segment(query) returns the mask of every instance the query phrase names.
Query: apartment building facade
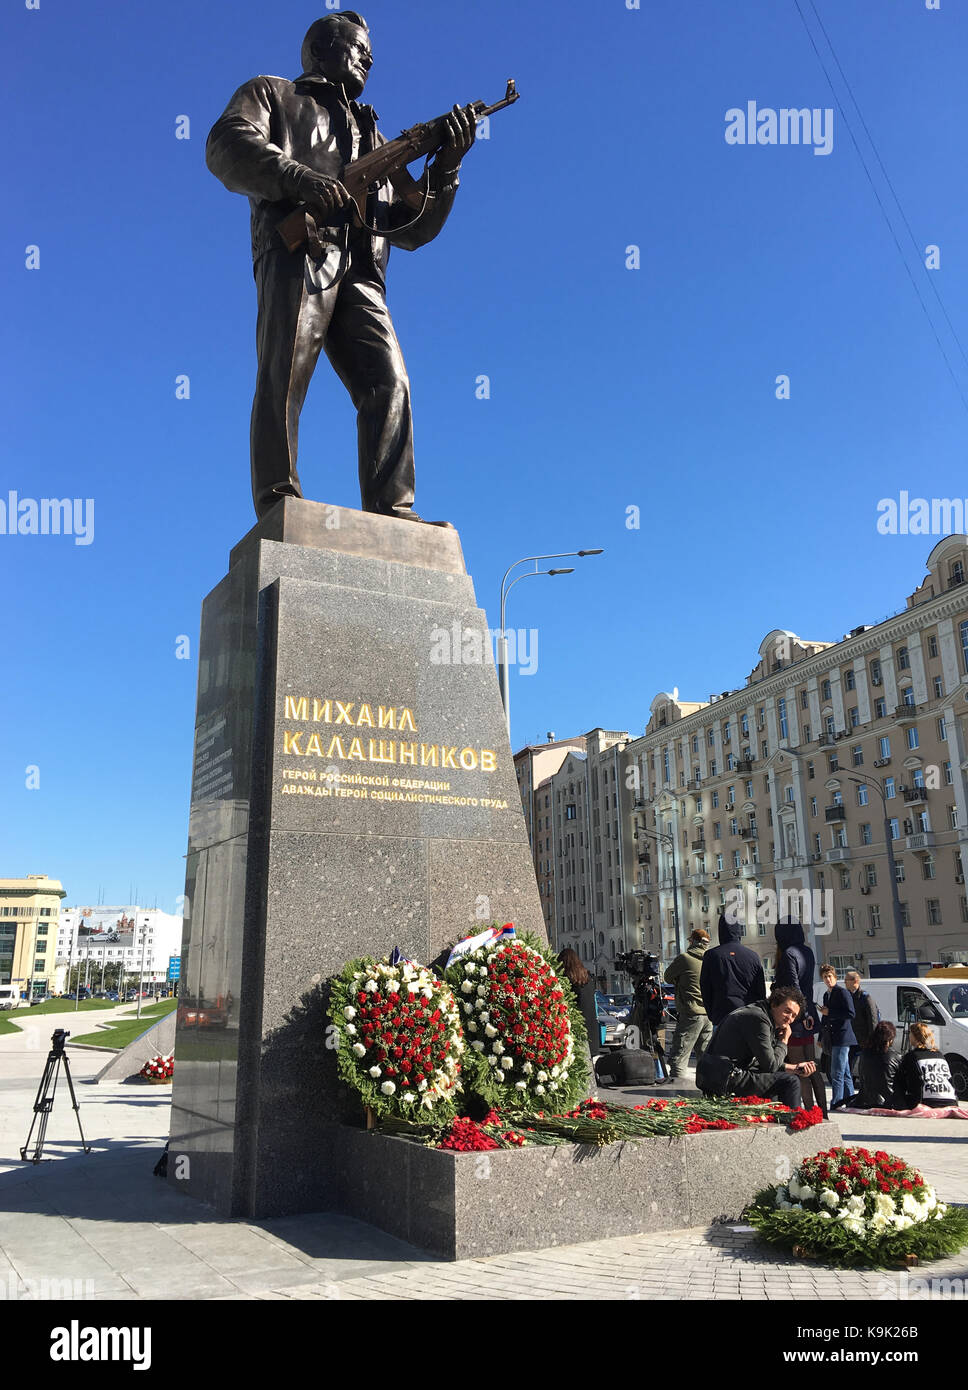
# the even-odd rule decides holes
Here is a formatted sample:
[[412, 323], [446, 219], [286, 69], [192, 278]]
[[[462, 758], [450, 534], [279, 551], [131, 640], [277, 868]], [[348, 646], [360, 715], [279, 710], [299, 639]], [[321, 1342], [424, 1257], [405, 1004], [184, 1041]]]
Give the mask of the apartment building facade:
[[142, 978], [146, 986], [156, 987], [167, 982], [171, 957], [180, 957], [184, 923], [182, 917], [159, 910], [130, 905], [121, 907], [99, 905], [68, 908], [62, 913], [57, 934], [57, 976], [59, 989], [65, 989], [70, 965], [83, 967], [81, 982], [94, 986], [100, 982], [108, 966], [123, 966], [125, 980], [135, 985]]
[[56, 956], [61, 901], [66, 895], [60, 881], [38, 873], [23, 878], [0, 878], [0, 984], [15, 984], [26, 996], [54, 989], [56, 980]]
[[623, 749], [633, 867], [631, 931], [668, 961], [695, 925], [709, 929], [714, 941], [720, 910], [741, 903], [748, 943], [772, 973], [776, 916], [793, 915], [810, 926], [817, 954], [843, 969], [898, 960], [888, 843], [893, 851], [907, 958], [955, 964], [968, 961], [968, 900], [965, 889], [968, 831], [968, 536], [947, 536], [935, 546], [928, 559], [928, 574], [899, 614], [875, 625], [856, 628], [840, 642], [805, 641], [790, 631], [774, 630], [764, 638], [745, 686], [699, 702], [681, 702], [676, 691], [655, 696], [645, 734]]

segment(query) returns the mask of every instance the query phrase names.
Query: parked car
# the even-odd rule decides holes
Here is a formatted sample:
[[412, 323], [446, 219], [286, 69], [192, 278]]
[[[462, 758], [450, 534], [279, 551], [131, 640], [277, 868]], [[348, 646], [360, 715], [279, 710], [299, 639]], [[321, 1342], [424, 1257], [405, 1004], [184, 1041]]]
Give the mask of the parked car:
[[18, 987], [10, 985], [0, 985], [0, 1009], [8, 1010], [18, 1008], [21, 1003]]
[[90, 989], [85, 986], [80, 986], [74, 991], [69, 992], [65, 997], [69, 999], [88, 1000], [93, 997]]

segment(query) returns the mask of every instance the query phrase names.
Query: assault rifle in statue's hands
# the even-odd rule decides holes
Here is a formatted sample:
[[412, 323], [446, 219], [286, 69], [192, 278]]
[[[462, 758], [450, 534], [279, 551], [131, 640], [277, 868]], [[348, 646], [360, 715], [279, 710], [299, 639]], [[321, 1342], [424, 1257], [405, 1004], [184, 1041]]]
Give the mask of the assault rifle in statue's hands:
[[[366, 204], [370, 190], [388, 181], [412, 208], [426, 207], [428, 194], [409, 174], [407, 166], [416, 159], [432, 155], [444, 146], [448, 133], [448, 113], [426, 123], [420, 123], [345, 166], [338, 180], [348, 192], [361, 225], [366, 226]], [[276, 229], [289, 251], [294, 252], [306, 242], [315, 240], [315, 224], [322, 215], [303, 204], [279, 222]], [[504, 99], [490, 107], [482, 101], [472, 102], [465, 110], [475, 123], [516, 102], [520, 96], [513, 78], [508, 83]], [[307, 226], [307, 219], [312, 219], [312, 225]]]

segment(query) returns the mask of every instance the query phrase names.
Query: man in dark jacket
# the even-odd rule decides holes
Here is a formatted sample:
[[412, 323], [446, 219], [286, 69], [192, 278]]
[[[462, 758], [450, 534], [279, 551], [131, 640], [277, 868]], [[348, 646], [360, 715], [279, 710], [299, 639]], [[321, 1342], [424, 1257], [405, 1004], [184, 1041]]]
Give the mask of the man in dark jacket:
[[699, 983], [702, 963], [709, 943], [709, 935], [703, 928], [691, 931], [689, 947], [672, 961], [664, 973], [665, 981], [675, 986], [676, 1026], [669, 1062], [669, 1080], [676, 1080], [688, 1068], [691, 1052], [695, 1049], [698, 1061], [713, 1032], [703, 1002]]
[[700, 987], [703, 1003], [711, 1023], [715, 1027], [731, 1012], [766, 997], [765, 977], [761, 961], [755, 952], [739, 943], [744, 930], [741, 922], [732, 923], [723, 913], [719, 920], [719, 946], [706, 951], [700, 971]]
[[[431, 166], [426, 187], [398, 179], [399, 188], [384, 184], [369, 194], [366, 222], [384, 235], [376, 236], [353, 220], [350, 197], [340, 180], [344, 166], [383, 143], [372, 107], [358, 103], [373, 62], [367, 26], [361, 16], [350, 11], [323, 17], [311, 26], [302, 45], [303, 74], [294, 81], [272, 76], [256, 77], [239, 88], [208, 136], [207, 165], [229, 190], [250, 197], [252, 247], [259, 306], [257, 329], [258, 372], [251, 424], [252, 485], [257, 515], [261, 517], [283, 496], [303, 496], [296, 467], [299, 416], [320, 352], [324, 350], [351, 397], [358, 414], [359, 466], [363, 510], [415, 521], [413, 439], [409, 380], [386, 302], [385, 272], [389, 245], [413, 250], [432, 240], [441, 229], [455, 200], [460, 162], [474, 141], [475, 125], [466, 108], [448, 116], [448, 137]], [[311, 234], [297, 251], [287, 250], [275, 228], [299, 207], [312, 218]]]
[[867, 1046], [875, 1028], [880, 1020], [879, 1011], [876, 1004], [869, 994], [861, 988], [861, 976], [857, 970], [849, 970], [845, 972], [844, 985], [852, 995], [855, 1013], [852, 1025], [857, 1042], [850, 1050], [849, 1063], [852, 1074], [856, 1076], [856, 1071], [860, 1049]]
[[805, 997], [793, 986], [774, 988], [769, 998], [735, 1010], [718, 1026], [708, 1047], [697, 1067], [697, 1085], [707, 1095], [754, 1095], [777, 1100], [793, 1108], [801, 1105], [800, 1078], [810, 1076], [816, 1068], [813, 1062], [787, 1063], [787, 1046], [793, 1024], [806, 1007]]

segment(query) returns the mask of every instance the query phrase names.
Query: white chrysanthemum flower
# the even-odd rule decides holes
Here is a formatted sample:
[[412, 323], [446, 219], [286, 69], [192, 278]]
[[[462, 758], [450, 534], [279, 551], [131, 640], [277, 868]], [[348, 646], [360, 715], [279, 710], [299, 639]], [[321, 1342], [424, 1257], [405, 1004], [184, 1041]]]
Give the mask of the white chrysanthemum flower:
[[825, 1189], [820, 1196], [820, 1202], [830, 1208], [836, 1208], [839, 1203], [838, 1194], [830, 1189]]
[[893, 1224], [897, 1230], [902, 1231], [907, 1229], [915, 1224], [912, 1218], [901, 1213], [897, 1213], [894, 1218]]
[[395, 1084], [391, 1081], [384, 1081], [380, 1088], [382, 1093], [388, 1096], [394, 1094], [396, 1089]]
[[568, 1079], [568, 1071], [563, 1069], [560, 1073], [560, 1078], [559, 1078], [562, 1082]]
[[470, 1015], [472, 1012], [472, 1006], [469, 1002], [463, 1001], [462, 1006], [465, 1015]]
[[407, 984], [407, 990], [408, 994], [412, 995], [416, 995], [419, 991], [419, 986], [413, 982]]
[[560, 1066], [556, 1064], [551, 1069], [551, 1073], [552, 1077], [558, 1077], [560, 1070]]
[[428, 987], [422, 990], [421, 992], [424, 998], [428, 1000], [432, 999], [433, 993], [432, 988]]
[[486, 976], [489, 973], [487, 965], [482, 965], [479, 970], [479, 973]]
[[500, 1066], [505, 1070], [509, 1070], [513, 1068], [513, 1059], [506, 1056], [500, 1057]]
[[365, 1055], [366, 1049], [361, 1043], [358, 1042], [352, 1045], [352, 1051], [356, 1056], [361, 1057]]
[[497, 1067], [498, 1059], [492, 1052], [487, 1058], [488, 1064], [492, 1067]]
[[907, 1215], [917, 1220], [923, 1219], [923, 1211], [921, 1203], [915, 1199], [911, 1193], [905, 1193], [902, 1199], [902, 1211]]
[[416, 1099], [416, 1095], [411, 1092], [404, 1092], [401, 1096], [401, 1101], [405, 1104], [412, 1104]]
[[483, 1023], [487, 1023], [490, 1017], [489, 1012], [478, 1004], [479, 1011], [479, 1021]]
[[476, 993], [479, 998], [485, 995], [487, 991], [486, 986], [482, 984], [476, 985]]
[[505, 1046], [499, 1039], [492, 1044], [493, 1051], [500, 1056], [505, 1052]]
[[485, 1034], [488, 1038], [496, 1038], [498, 1031], [494, 1026], [489, 1023], [487, 1023], [484, 1030]]
[[853, 1234], [860, 1236], [865, 1235], [865, 1223], [860, 1219], [854, 1216], [847, 1216], [841, 1219], [843, 1226]]
[[365, 992], [373, 993], [377, 991], [379, 987], [377, 981], [371, 978], [365, 986]]
[[361, 972], [355, 972], [352, 976], [352, 982], [355, 983], [362, 979], [363, 977]]
[[547, 1072], [542, 1070], [537, 1073], [537, 1081], [542, 1083], [547, 1082], [549, 1078]]
[[863, 1214], [865, 1209], [865, 1199], [861, 1196], [856, 1194], [850, 1196], [845, 1205], [847, 1212], [852, 1216], [859, 1216]]
[[465, 973], [470, 974], [476, 973], [478, 967], [472, 962], [468, 962], [465, 967]]
[[354, 1024], [347, 1024], [343, 1027], [346, 1034], [352, 1036], [356, 1034], [357, 1030]]
[[417, 1083], [418, 1091], [422, 1092], [426, 1090], [428, 1085], [426, 1078], [420, 1078]]
[[533, 1065], [530, 1061], [526, 1061], [523, 1065], [522, 1070], [526, 1075], [530, 1075], [534, 1071]]
[[396, 979], [387, 980], [387, 988], [390, 993], [397, 993], [400, 989], [400, 981]]
[[381, 1068], [377, 1065], [375, 1065], [371, 1067], [370, 1066], [368, 1074], [373, 1079], [377, 1079], [382, 1073]]
[[351, 1020], [356, 1017], [356, 1009], [351, 1006], [346, 1006], [343, 1010], [344, 1019]]
[[471, 1044], [472, 1049], [479, 1052], [484, 1050], [484, 1043], [481, 1041], [473, 1041]]
[[539, 1095], [545, 1094], [545, 1086], [538, 1084], [535, 1088], [535, 1093]]
[[548, 1092], [556, 1092], [558, 1088], [558, 1083], [554, 1081], [548, 1082]]
[[874, 1203], [875, 1212], [887, 1219], [893, 1218], [895, 1208], [893, 1199], [887, 1194], [883, 1193], [879, 1193], [876, 1197]]
[[527, 1083], [524, 1081], [519, 1081], [515, 1083], [515, 1089], [522, 1091], [526, 1090]]
[[477, 1023], [471, 1019], [467, 1025], [469, 1032], [474, 1033], [479, 1031]]
[[473, 982], [465, 979], [461, 984], [461, 991], [465, 994], [469, 994], [473, 992], [474, 988]]

